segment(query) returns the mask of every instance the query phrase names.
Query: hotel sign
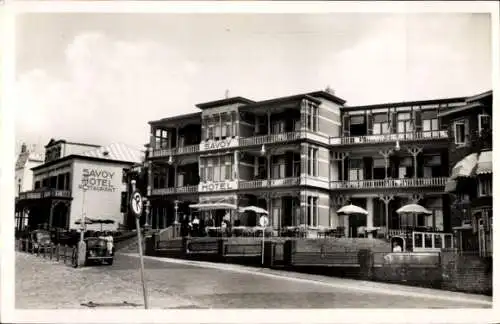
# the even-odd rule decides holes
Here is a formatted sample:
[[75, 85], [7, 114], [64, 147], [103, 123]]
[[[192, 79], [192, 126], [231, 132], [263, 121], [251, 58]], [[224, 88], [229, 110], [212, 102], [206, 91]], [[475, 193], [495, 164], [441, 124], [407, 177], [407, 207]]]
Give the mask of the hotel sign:
[[200, 143], [200, 151], [207, 151], [214, 150], [225, 149], [238, 146], [238, 140], [234, 138], [227, 138], [227, 139], [215, 141], [213, 140], [209, 140], [202, 143]]
[[222, 181], [218, 182], [204, 182], [199, 184], [198, 192], [209, 192], [226, 191], [233, 190], [237, 189], [238, 185], [237, 187], [238, 182], [236, 181]]
[[84, 187], [88, 190], [93, 191], [98, 191], [115, 192], [116, 188], [113, 184], [113, 178], [116, 172], [112, 172], [101, 169], [83, 169], [83, 175], [82, 173], [83, 178], [81, 184], [79, 185], [79, 189], [83, 189]]

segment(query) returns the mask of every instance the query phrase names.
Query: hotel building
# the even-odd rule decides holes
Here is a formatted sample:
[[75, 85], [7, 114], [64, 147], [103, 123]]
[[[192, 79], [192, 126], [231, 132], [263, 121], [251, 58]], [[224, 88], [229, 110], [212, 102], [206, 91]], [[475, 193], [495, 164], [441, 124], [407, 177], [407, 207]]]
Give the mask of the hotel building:
[[[93, 219], [106, 219], [113, 220], [114, 224], [105, 225], [102, 229], [115, 230], [123, 220], [120, 208], [120, 202], [121, 192], [127, 188], [123, 181], [123, 170], [128, 168], [135, 163], [141, 163], [143, 156], [143, 152], [122, 144], [112, 144], [108, 146], [102, 146], [78, 143], [52, 139], [45, 147], [45, 159], [43, 163], [32, 168], [33, 174], [33, 190], [20, 192], [16, 200], [16, 213], [27, 215], [29, 228], [35, 229], [41, 225], [51, 228], [74, 229], [81, 228], [75, 222], [81, 219], [82, 213], [87, 217]], [[101, 228], [93, 225], [87, 229], [97, 229]]]
[[[277, 230], [289, 226], [306, 225], [312, 234], [321, 226], [335, 228], [340, 236], [355, 237], [362, 235], [371, 237], [374, 229], [381, 235], [399, 235], [409, 227], [438, 233], [451, 232], [450, 199], [444, 189], [449, 175], [449, 130], [438, 116], [440, 112], [467, 104], [466, 97], [348, 107], [346, 102], [329, 91], [317, 91], [309, 93], [256, 102], [241, 96], [199, 104], [199, 112], [150, 122], [151, 136], [146, 164], [148, 172], [147, 193], [151, 205], [150, 224], [154, 228], [164, 228], [173, 223], [177, 214], [192, 214], [199, 211], [201, 217], [213, 216], [217, 225], [226, 213], [230, 212], [233, 221], [242, 225], [256, 226], [255, 217], [236, 212], [236, 208], [251, 205], [262, 207], [270, 212], [270, 226]], [[396, 214], [398, 208], [410, 202], [421, 204], [433, 213], [427, 216], [407, 217]], [[353, 216], [337, 215], [336, 211], [348, 202], [366, 209], [368, 216]]]

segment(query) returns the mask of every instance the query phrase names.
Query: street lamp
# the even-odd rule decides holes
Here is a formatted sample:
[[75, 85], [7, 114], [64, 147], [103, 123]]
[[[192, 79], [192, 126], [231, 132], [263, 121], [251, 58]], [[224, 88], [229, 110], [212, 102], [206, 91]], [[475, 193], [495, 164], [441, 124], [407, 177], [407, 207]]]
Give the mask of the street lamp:
[[400, 151], [400, 147], [399, 140], [396, 140], [395, 146], [394, 150], [396, 151]]
[[263, 157], [266, 153], [266, 149], [264, 144], [263, 144], [260, 151], [260, 153]]

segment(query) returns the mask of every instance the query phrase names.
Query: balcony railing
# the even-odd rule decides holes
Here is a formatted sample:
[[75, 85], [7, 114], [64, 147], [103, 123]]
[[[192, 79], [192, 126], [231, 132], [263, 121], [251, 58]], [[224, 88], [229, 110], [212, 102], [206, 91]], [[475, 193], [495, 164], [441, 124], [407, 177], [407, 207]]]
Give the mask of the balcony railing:
[[274, 187], [291, 186], [300, 185], [300, 177], [291, 177], [287, 178], [273, 179], [266, 180], [268, 179], [258, 180], [251, 180], [247, 181], [241, 180], [239, 183], [239, 189], [254, 189], [270, 187]]
[[162, 188], [152, 189], [152, 195], [169, 195], [173, 194], [192, 193], [197, 193], [198, 191], [198, 186], [196, 185], [191, 185], [187, 186], [177, 187]]
[[34, 199], [49, 198], [53, 197], [70, 198], [71, 196], [71, 191], [67, 190], [47, 189], [45, 190], [35, 190], [24, 192], [19, 193], [19, 197], [18, 197], [20, 200], [25, 199]]
[[360, 180], [330, 181], [330, 189], [334, 190], [337, 189], [355, 189], [388, 188], [394, 188], [417, 187], [436, 187], [445, 186], [448, 178], [446, 177], [438, 177], [434, 178], [415, 178], [393, 179]]
[[239, 138], [239, 146], [245, 146], [260, 145], [273, 143], [286, 142], [296, 140], [301, 138], [301, 134], [298, 130], [297, 132], [290, 132], [277, 134], [273, 134], [257, 136], [245, 138]]
[[199, 144], [194, 144], [196, 145], [192, 145], [179, 147], [167, 149], [154, 149], [152, 153], [152, 157], [164, 157], [174, 155], [186, 154], [190, 154], [195, 153], [199, 151]]
[[330, 138], [330, 145], [350, 145], [357, 144], [376, 143], [380, 143], [400, 141], [415, 141], [428, 140], [447, 139], [449, 136], [447, 130], [437, 130], [435, 131], [424, 131], [418, 132], [400, 133], [388, 134], [370, 135], [360, 136], [338, 137], [334, 137]]

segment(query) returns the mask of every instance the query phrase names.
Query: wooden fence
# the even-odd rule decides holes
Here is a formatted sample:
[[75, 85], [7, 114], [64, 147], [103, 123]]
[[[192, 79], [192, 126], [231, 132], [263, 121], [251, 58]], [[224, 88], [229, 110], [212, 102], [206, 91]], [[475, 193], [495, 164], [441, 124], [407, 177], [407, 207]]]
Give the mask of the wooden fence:
[[61, 261], [65, 264], [69, 262], [70, 265], [73, 257], [73, 256], [76, 251], [76, 246], [63, 245], [59, 244], [40, 245], [36, 246], [30, 241], [26, 239], [20, 239], [16, 241], [16, 249], [19, 251], [34, 254], [45, 259], [48, 259], [57, 261]]

